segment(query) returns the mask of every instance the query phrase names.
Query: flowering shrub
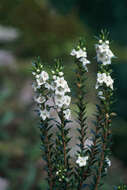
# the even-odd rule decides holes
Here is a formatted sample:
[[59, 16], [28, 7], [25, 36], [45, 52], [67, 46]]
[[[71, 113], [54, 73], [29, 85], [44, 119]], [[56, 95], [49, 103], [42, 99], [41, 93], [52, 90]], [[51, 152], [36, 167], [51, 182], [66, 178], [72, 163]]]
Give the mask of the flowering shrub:
[[[114, 82], [112, 78], [112, 71], [110, 67], [112, 58], [115, 57], [110, 48], [110, 43], [104, 34], [102, 33], [97, 44], [95, 46], [97, 62], [98, 62], [97, 80], [95, 86], [100, 102], [97, 106], [96, 119], [94, 122], [94, 129], [91, 129], [91, 134], [88, 138], [88, 127], [86, 123], [87, 118], [85, 97], [86, 93], [85, 87], [86, 81], [86, 77], [88, 70], [88, 66], [90, 62], [87, 57], [87, 53], [84, 41], [80, 40], [76, 47], [71, 51], [70, 55], [74, 57], [74, 61], [76, 65], [75, 75], [76, 95], [76, 104], [77, 108], [76, 112], [77, 121], [79, 125], [77, 129], [79, 136], [76, 138], [79, 140], [77, 146], [78, 148], [74, 159], [71, 155], [70, 152], [69, 142], [71, 141], [70, 128], [69, 123], [73, 123], [70, 110], [71, 96], [71, 91], [64, 77], [63, 68], [60, 60], [56, 60], [56, 65], [54, 69], [48, 73], [45, 70], [40, 60], [38, 58], [33, 64], [33, 69], [32, 73], [34, 78], [33, 89], [35, 93], [35, 97], [34, 99], [37, 105], [37, 112], [40, 118], [40, 123], [41, 139], [42, 143], [41, 147], [42, 151], [42, 155], [47, 164], [46, 171], [47, 169], [47, 179], [49, 186], [49, 190], [81, 190], [83, 187], [91, 190], [97, 190], [102, 184], [101, 179], [107, 175], [108, 169], [111, 165], [110, 157], [111, 153], [110, 149], [111, 147], [111, 123], [112, 117], [116, 115], [112, 111], [113, 98]], [[53, 133], [53, 128], [56, 132], [56, 134]], [[56, 117], [54, 117], [52, 113], [55, 113]]]

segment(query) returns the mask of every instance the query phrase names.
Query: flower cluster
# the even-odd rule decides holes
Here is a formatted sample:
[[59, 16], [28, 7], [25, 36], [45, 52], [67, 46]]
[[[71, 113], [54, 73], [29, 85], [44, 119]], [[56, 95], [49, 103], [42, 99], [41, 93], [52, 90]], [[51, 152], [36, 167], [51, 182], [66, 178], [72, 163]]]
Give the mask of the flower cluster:
[[111, 88], [113, 91], [113, 84], [114, 82], [110, 75], [105, 73], [97, 73], [97, 78], [96, 89], [97, 89], [104, 84], [106, 84], [106, 86]]
[[39, 70], [43, 68], [42, 67], [39, 69], [37, 69], [33, 72], [31, 73], [34, 75], [35, 81], [32, 86], [36, 94], [34, 98], [35, 101], [39, 107], [39, 111], [38, 109], [40, 117], [43, 120], [45, 120], [50, 117], [50, 113], [47, 105], [46, 104], [47, 98], [47, 94], [44, 95], [46, 96], [42, 96], [41, 89], [42, 91], [42, 88], [46, 89], [46, 87], [48, 84], [49, 77], [48, 73], [42, 70], [43, 71]]
[[97, 55], [97, 61], [102, 63], [103, 65], [107, 65], [111, 64], [111, 60], [114, 56], [115, 57], [111, 50], [110, 51], [109, 42], [108, 40], [105, 41], [99, 40], [99, 44], [96, 44], [95, 47]]
[[[36, 93], [36, 95], [34, 99], [35, 101], [39, 106], [39, 114], [43, 121], [44, 120], [50, 117], [49, 107], [47, 101], [48, 103], [49, 98], [51, 98], [54, 104], [53, 107], [59, 111], [62, 109], [65, 117], [65, 119], [69, 120], [70, 116], [70, 111], [69, 107], [71, 102], [71, 97], [68, 95], [66, 94], [70, 92], [70, 89], [68, 85], [66, 80], [64, 78], [64, 73], [62, 72], [61, 71], [56, 73], [55, 71], [52, 71], [52, 80], [50, 80], [48, 73], [42, 70], [41, 72], [39, 69], [36, 70], [32, 73], [34, 75], [35, 81], [32, 86], [33, 86], [33, 88]], [[42, 96], [42, 90], [44, 95], [45, 94], [45, 96]], [[46, 91], [46, 95], [45, 92], [45, 90]]]
[[88, 72], [88, 69], [86, 65], [89, 64], [90, 64], [90, 62], [87, 58], [87, 54], [85, 46], [82, 50], [79, 46], [77, 49], [73, 49], [70, 54], [71, 56], [75, 56], [78, 60], [79, 58], [79, 60], [82, 64], [83, 68]]
[[58, 179], [60, 182], [64, 180], [65, 178], [65, 174], [67, 170], [62, 168], [60, 169], [56, 172], [56, 177], [57, 175]]
[[56, 72], [54, 71], [52, 71], [53, 74], [52, 89], [54, 95], [53, 96], [54, 103], [58, 111], [61, 111], [59, 110], [63, 109], [63, 111], [65, 119], [69, 120], [70, 116], [70, 111], [69, 107], [71, 102], [71, 97], [68, 95], [67, 95], [70, 91], [70, 89], [68, 85], [66, 79], [65, 81], [63, 74], [64, 76], [63, 72], [54, 73]]

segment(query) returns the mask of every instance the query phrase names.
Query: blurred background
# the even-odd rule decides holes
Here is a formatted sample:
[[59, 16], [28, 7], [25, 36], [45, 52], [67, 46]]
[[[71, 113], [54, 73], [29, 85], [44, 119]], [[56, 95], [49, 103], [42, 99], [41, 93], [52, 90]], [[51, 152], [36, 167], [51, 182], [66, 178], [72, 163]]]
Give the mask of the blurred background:
[[92, 63], [89, 68], [88, 92], [88, 114], [91, 116], [95, 110], [94, 104], [96, 100], [94, 87], [96, 78], [96, 60], [92, 58], [95, 57], [94, 43], [96, 42], [94, 36], [99, 34], [100, 30], [106, 28], [110, 32], [110, 36], [113, 41], [111, 45], [111, 49], [117, 57], [113, 62], [112, 67], [114, 71], [116, 94], [117, 102], [114, 107], [114, 111], [118, 113], [113, 122], [113, 148], [112, 165], [108, 176], [105, 180], [105, 190], [113, 189], [113, 185], [118, 185], [122, 180], [125, 184], [127, 181], [127, 106], [127, 10], [127, 1], [125, 0], [73, 0], [17, 0], [13, 1], [7, 0], [0, 0], [0, 190], [46, 190], [47, 185], [44, 179], [43, 161], [41, 160], [40, 143], [40, 139], [38, 125], [38, 120], [33, 110], [32, 90], [31, 86], [32, 80], [30, 69], [33, 58], [39, 55], [47, 67], [53, 67], [53, 60], [57, 57], [62, 57], [65, 69], [65, 73], [73, 92], [73, 64], [72, 59], [69, 55], [72, 48], [75, 42], [80, 36], [85, 37], [88, 51], [88, 56]]

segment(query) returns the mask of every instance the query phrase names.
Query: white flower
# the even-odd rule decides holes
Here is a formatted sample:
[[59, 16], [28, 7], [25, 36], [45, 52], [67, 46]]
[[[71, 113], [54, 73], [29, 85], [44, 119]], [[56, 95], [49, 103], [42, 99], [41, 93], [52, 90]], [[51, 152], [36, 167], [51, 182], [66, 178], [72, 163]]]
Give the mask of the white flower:
[[56, 87], [55, 88], [56, 84], [55, 86], [54, 81], [52, 81], [50, 87], [52, 91], [54, 91]]
[[109, 168], [111, 166], [111, 162], [107, 156], [106, 158], [106, 162]]
[[106, 65], [111, 64], [111, 60], [114, 56], [114, 55], [110, 49], [109, 46], [109, 41], [102, 42], [100, 43], [100, 40], [99, 42], [100, 44], [97, 44], [95, 46], [96, 51], [97, 55], [97, 60], [98, 62], [102, 62], [103, 65]]
[[65, 85], [65, 92], [70, 92], [70, 89], [67, 83]]
[[38, 74], [40, 71], [38, 68], [37, 70]]
[[66, 92], [64, 88], [58, 87], [56, 87], [55, 90], [55, 94], [60, 96], [64, 96], [65, 92]]
[[72, 49], [71, 53], [70, 54], [70, 55], [75, 56], [76, 56], [77, 52], [75, 49]]
[[110, 77], [112, 76], [107, 76], [105, 81], [104, 82], [106, 83], [107, 87], [110, 87], [113, 91], [113, 84], [114, 82], [112, 78]]
[[79, 61], [83, 63], [84, 65], [89, 64], [90, 64], [90, 61], [88, 60], [84, 57], [82, 57], [82, 59], [81, 57]]
[[101, 84], [106, 80], [106, 73], [102, 73], [101, 75], [101, 73], [97, 73], [97, 81], [100, 85]]
[[44, 85], [46, 89], [50, 90], [51, 89], [51, 85], [49, 83], [45, 83]]
[[38, 86], [36, 82], [33, 82], [32, 87], [35, 92], [38, 91], [36, 90], [40, 88], [39, 84]]
[[88, 69], [86, 65], [91, 63], [90, 62], [90, 61], [84, 57], [82, 57], [82, 59], [81, 57], [79, 61], [82, 62], [82, 65], [84, 69], [88, 72]]
[[36, 75], [35, 78], [38, 79], [39, 79], [39, 75]]
[[107, 172], [108, 167], [112, 166], [111, 165], [111, 162], [107, 156], [105, 160], [107, 164], [107, 168], [105, 168], [105, 172]]
[[98, 83], [96, 83], [95, 88], [96, 89], [100, 88], [99, 87]]
[[67, 87], [67, 83], [64, 79], [64, 77], [56, 77], [58, 78], [54, 81], [57, 87], [60, 87], [65, 88], [66, 85]]
[[31, 73], [35, 76], [37, 74], [34, 72]]
[[36, 80], [38, 85], [40, 86], [44, 84], [49, 78], [49, 76], [47, 72], [43, 71], [38, 75], [39, 77], [38, 76]]
[[75, 56], [76, 56], [77, 59], [82, 57], [86, 57], [87, 55], [86, 51], [81, 49], [77, 50], [73, 49], [70, 55]]
[[44, 81], [47, 81], [49, 78], [49, 76], [47, 72], [43, 71], [42, 71], [39, 76], [42, 78], [43, 78]]
[[92, 141], [89, 137], [85, 142], [84, 144], [84, 148], [90, 150], [91, 150], [91, 146], [93, 146], [93, 139]]
[[63, 76], [65, 74], [62, 72], [57, 73], [60, 75], [58, 76]]
[[65, 96], [64, 97], [64, 104], [65, 106], [69, 106], [71, 101], [71, 97], [67, 95]]
[[99, 91], [98, 93], [98, 97], [103, 100], [105, 100], [105, 97], [103, 95], [103, 91]]
[[41, 104], [45, 102], [46, 101], [45, 97], [44, 97], [40, 95], [39, 96], [34, 98], [35, 101], [39, 104]]
[[70, 92], [70, 88], [68, 86], [67, 81], [63, 78], [65, 77], [57, 77], [57, 78], [54, 82], [54, 88], [59, 91], [59, 88], [61, 92], [62, 90], [62, 88], [64, 92]]
[[97, 82], [95, 88], [98, 89], [98, 87], [103, 85], [104, 82], [108, 88], [109, 86], [113, 91], [113, 84], [114, 82], [110, 75], [106, 75], [106, 73], [98, 73], [97, 76]]
[[105, 43], [108, 44], [109, 44], [109, 40], [106, 40]]
[[99, 40], [100, 45], [102, 42], [102, 40]]
[[83, 64], [83, 68], [87, 71], [85, 72], [88, 72], [88, 70], [87, 66]]
[[53, 80], [56, 80], [57, 78], [57, 76], [55, 75], [53, 75]]
[[63, 111], [64, 115], [64, 118], [67, 120], [69, 120], [71, 115], [71, 113], [70, 109], [67, 109]]
[[64, 96], [56, 95], [54, 98], [55, 104], [57, 107], [62, 108], [64, 103]]
[[79, 166], [80, 167], [86, 166], [88, 158], [88, 156], [83, 157], [79, 156], [77, 160], [76, 161], [76, 162]]
[[40, 115], [41, 119], [42, 117], [42, 120], [46, 120], [45, 119], [50, 117], [50, 115], [49, 110], [48, 112], [45, 108], [45, 110], [40, 110], [39, 114], [40, 112]]

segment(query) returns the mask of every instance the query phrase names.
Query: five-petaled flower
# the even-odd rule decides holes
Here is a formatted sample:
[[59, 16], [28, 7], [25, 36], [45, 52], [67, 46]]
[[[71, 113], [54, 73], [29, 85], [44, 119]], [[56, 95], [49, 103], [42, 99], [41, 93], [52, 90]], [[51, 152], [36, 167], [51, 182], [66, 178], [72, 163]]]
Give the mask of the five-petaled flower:
[[76, 163], [80, 166], [78, 167], [82, 167], [86, 166], [88, 158], [88, 156], [83, 157], [79, 156], [78, 155], [78, 160], [77, 158]]

